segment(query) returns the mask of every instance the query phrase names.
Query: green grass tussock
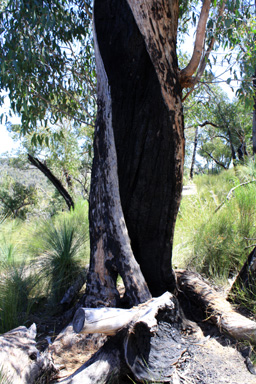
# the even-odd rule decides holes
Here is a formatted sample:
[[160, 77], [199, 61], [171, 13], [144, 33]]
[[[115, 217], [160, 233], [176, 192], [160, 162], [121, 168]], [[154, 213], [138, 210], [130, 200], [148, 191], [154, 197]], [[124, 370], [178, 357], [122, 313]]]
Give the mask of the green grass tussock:
[[42, 268], [40, 272], [42, 276], [49, 279], [50, 296], [52, 301], [56, 304], [60, 301], [67, 290], [76, 280], [81, 271], [79, 256], [80, 249], [83, 243], [83, 237], [79, 236], [75, 230], [75, 227], [71, 220], [64, 220], [57, 223], [47, 223], [45, 226], [45, 234], [42, 240], [43, 244], [42, 263]]
[[23, 324], [27, 321], [30, 310], [33, 304], [33, 292], [37, 284], [36, 277], [30, 273], [24, 263], [20, 264], [20, 259], [16, 257], [16, 252], [13, 244], [8, 244], [4, 241], [0, 248], [0, 266], [1, 270], [0, 279], [0, 333], [2, 333]]
[[[217, 175], [202, 175], [195, 177], [195, 181], [197, 188], [197, 194], [189, 196], [184, 196], [182, 200], [180, 210], [177, 219], [174, 247], [174, 263], [179, 267], [190, 267], [208, 276], [226, 279], [239, 271], [245, 261], [256, 238], [256, 183], [253, 182], [254, 178], [254, 173], [251, 168], [245, 167], [241, 167], [236, 170], [232, 169], [223, 172]], [[227, 196], [232, 188], [234, 189], [227, 200]], [[253, 181], [245, 185], [239, 186], [241, 184], [249, 181]]]
[[75, 281], [82, 270], [86, 269], [89, 259], [88, 203], [80, 200], [73, 211], [60, 213], [51, 219], [45, 220], [37, 220], [33, 219], [25, 222], [19, 220], [7, 219], [3, 221], [0, 228], [0, 334], [20, 325], [27, 324], [33, 311], [38, 309], [38, 303], [44, 303], [45, 311], [49, 314], [54, 310], [54, 306], [59, 305], [64, 294]]

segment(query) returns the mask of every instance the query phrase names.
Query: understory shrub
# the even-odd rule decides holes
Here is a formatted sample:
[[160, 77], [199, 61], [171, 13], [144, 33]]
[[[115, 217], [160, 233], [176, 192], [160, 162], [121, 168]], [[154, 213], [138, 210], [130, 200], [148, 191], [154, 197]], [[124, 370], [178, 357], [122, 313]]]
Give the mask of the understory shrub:
[[48, 316], [55, 311], [54, 306], [59, 303], [67, 289], [75, 282], [79, 274], [86, 269], [89, 259], [88, 203], [80, 200], [72, 212], [63, 212], [50, 219], [44, 221], [32, 219], [27, 221], [22, 221], [11, 219], [4, 220], [1, 224], [0, 241], [0, 334], [20, 325], [26, 325], [34, 311], [46, 312]]
[[75, 232], [75, 228], [68, 221], [64, 220], [63, 222], [54, 224], [55, 223], [47, 223], [45, 226], [45, 234], [43, 239], [44, 245], [44, 251], [42, 255], [42, 267], [41, 272], [45, 278], [49, 278], [50, 290], [50, 296], [54, 303], [59, 303], [66, 291], [76, 280], [81, 272], [81, 266], [78, 258], [83, 239]]

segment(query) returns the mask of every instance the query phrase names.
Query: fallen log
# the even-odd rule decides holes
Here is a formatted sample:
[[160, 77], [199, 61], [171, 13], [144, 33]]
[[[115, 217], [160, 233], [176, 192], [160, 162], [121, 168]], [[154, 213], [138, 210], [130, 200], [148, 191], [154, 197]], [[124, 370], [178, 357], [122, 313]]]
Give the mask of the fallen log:
[[40, 354], [36, 347], [36, 327], [34, 323], [29, 329], [24, 326], [21, 326], [6, 333], [0, 336], [0, 369], [1, 375], [6, 379], [2, 382], [20, 384], [31, 384], [37, 382], [41, 378], [39, 383], [48, 383], [49, 378], [57, 371], [52, 361], [51, 356], [47, 353]]
[[75, 330], [85, 332], [97, 332], [102, 331], [106, 334], [114, 335], [103, 345], [95, 355], [72, 375], [60, 383], [70, 384], [87, 383], [87, 384], [98, 383], [115, 382], [116, 379], [125, 384], [127, 375], [132, 376], [135, 380], [153, 382], [153, 381], [170, 382], [172, 377], [175, 372], [177, 364], [187, 350], [189, 343], [184, 336], [185, 329], [191, 329], [191, 324], [186, 322], [177, 300], [171, 293], [167, 292], [158, 298], [152, 299], [129, 310], [123, 310], [114, 308], [92, 309], [81, 308], [76, 313], [73, 324]]
[[237, 340], [246, 340], [255, 345], [256, 343], [256, 322], [249, 319], [236, 312], [230, 303], [219, 293], [208, 285], [198, 274], [188, 271], [176, 271], [176, 273], [179, 289], [184, 292], [188, 298], [204, 309], [206, 315], [206, 319], [210, 320], [216, 324], [221, 332], [225, 333]]
[[133, 320], [137, 312], [136, 307], [131, 309], [125, 309], [115, 308], [103, 307], [101, 308], [80, 308], [77, 310], [73, 320], [73, 328], [75, 332], [80, 333], [103, 333], [107, 335], [114, 335], [121, 329]]

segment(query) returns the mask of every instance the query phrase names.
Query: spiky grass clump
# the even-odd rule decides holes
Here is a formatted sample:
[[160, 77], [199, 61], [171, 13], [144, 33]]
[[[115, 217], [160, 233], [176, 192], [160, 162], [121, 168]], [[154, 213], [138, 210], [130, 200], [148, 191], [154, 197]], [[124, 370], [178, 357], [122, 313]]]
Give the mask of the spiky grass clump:
[[16, 251], [13, 244], [8, 245], [5, 241], [1, 244], [0, 251], [0, 265], [1, 269], [0, 280], [0, 334], [16, 327], [21, 324], [23, 324], [27, 321], [33, 302], [33, 294], [36, 284], [35, 277], [27, 269], [24, 264], [20, 264], [20, 262], [16, 262]]
[[42, 244], [44, 250], [42, 256], [42, 268], [41, 272], [45, 277], [49, 279], [50, 297], [54, 304], [59, 303], [67, 290], [76, 280], [81, 271], [81, 266], [79, 258], [81, 249], [84, 239], [76, 231], [71, 221], [65, 219], [56, 223], [51, 223], [47, 222], [44, 227], [45, 229]]

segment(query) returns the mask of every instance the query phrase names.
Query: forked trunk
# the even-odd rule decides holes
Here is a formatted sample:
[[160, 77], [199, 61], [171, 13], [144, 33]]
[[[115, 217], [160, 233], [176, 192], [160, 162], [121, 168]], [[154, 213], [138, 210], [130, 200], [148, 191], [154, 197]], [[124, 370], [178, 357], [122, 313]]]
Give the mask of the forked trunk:
[[[149, 295], [144, 278], [152, 295], [157, 296], [168, 290], [173, 290], [175, 286], [171, 263], [173, 231], [181, 195], [184, 151], [183, 126], [183, 118], [176, 52], [176, 39], [178, 12], [178, 0], [158, 4], [153, 1], [95, 0], [94, 11], [95, 37], [98, 83], [98, 104], [99, 109], [94, 142], [95, 157], [93, 166], [90, 202], [91, 260], [87, 293], [87, 304], [95, 296], [114, 305], [118, 302], [118, 293], [115, 287], [116, 279], [118, 273], [122, 276], [130, 304], [136, 304], [147, 299]], [[133, 254], [140, 267], [136, 265]]]

